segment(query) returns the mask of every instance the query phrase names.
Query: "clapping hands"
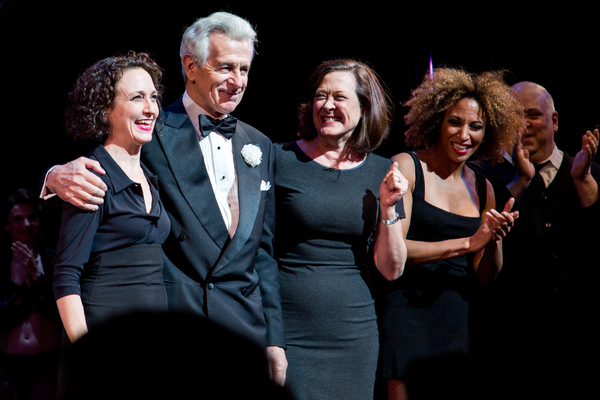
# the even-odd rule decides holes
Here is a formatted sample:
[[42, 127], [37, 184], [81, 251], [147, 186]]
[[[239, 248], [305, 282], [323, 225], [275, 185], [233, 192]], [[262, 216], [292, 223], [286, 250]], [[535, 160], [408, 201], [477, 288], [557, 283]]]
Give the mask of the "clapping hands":
[[13, 253], [11, 263], [11, 280], [19, 286], [26, 285], [30, 287], [39, 277], [43, 272], [43, 271], [36, 261], [36, 257], [33, 251], [25, 244], [18, 241], [12, 243], [11, 249]]
[[597, 128], [593, 132], [587, 131], [582, 138], [582, 146], [580, 151], [575, 156], [571, 171], [571, 176], [575, 179], [583, 179], [590, 172], [590, 168], [596, 154], [598, 148], [599, 138], [599, 132]]
[[512, 198], [507, 201], [502, 212], [500, 213], [494, 209], [492, 209], [486, 213], [485, 224], [489, 230], [493, 241], [498, 241], [504, 239], [510, 231], [519, 215], [519, 211], [511, 211], [516, 199]]
[[502, 212], [492, 209], [486, 213], [485, 220], [475, 234], [470, 238], [469, 247], [469, 252], [477, 252], [485, 247], [488, 243], [501, 241], [505, 237], [506, 237], [514, 225], [515, 220], [519, 217], [518, 211], [511, 211], [515, 202], [515, 198], [510, 198], [507, 202]]

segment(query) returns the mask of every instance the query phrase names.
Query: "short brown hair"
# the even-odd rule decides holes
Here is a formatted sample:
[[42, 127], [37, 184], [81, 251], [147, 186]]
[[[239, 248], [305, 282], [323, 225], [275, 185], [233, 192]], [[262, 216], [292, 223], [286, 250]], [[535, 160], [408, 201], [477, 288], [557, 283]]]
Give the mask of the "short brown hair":
[[300, 105], [298, 114], [299, 122], [298, 136], [305, 140], [313, 140], [317, 134], [313, 120], [313, 102], [316, 91], [324, 77], [331, 72], [340, 71], [346, 71], [354, 74], [356, 81], [356, 93], [360, 103], [362, 115], [359, 124], [346, 144], [345, 153], [354, 153], [365, 155], [375, 150], [389, 135], [393, 109], [390, 98], [378, 76], [372, 68], [361, 62], [348, 59], [337, 59], [322, 62], [313, 73], [310, 79], [310, 100]]

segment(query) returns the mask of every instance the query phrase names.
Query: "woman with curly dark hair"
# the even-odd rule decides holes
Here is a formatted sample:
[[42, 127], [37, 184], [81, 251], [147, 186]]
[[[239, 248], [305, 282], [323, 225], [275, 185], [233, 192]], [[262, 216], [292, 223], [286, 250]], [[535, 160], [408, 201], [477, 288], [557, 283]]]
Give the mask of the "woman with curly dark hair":
[[388, 382], [388, 399], [399, 399], [406, 395], [404, 381], [408, 365], [411, 361], [437, 356], [468, 351], [468, 316], [469, 298], [476, 285], [486, 286], [493, 282], [502, 265], [502, 239], [510, 230], [519, 214], [510, 211], [515, 199], [510, 199], [501, 211], [497, 213], [493, 188], [486, 178], [464, 165], [473, 157], [501, 158], [504, 151], [511, 149], [517, 131], [522, 125], [522, 108], [513, 90], [505, 84], [501, 72], [488, 72], [476, 75], [458, 69], [440, 68], [425, 79], [405, 104], [410, 108], [405, 118], [407, 126], [406, 143], [414, 150], [393, 156], [410, 185], [404, 199], [406, 222], [403, 226], [408, 256], [403, 276], [391, 283], [384, 282], [377, 303], [381, 336], [380, 367], [382, 379]]
[[99, 176], [107, 187], [103, 203], [96, 212], [87, 212], [67, 203], [63, 204], [61, 225], [55, 263], [54, 291], [63, 324], [70, 341], [75, 341], [94, 327], [119, 314], [141, 311], [166, 311], [167, 306], [162, 277], [163, 262], [161, 245], [169, 233], [170, 223], [159, 197], [156, 179], [140, 162], [140, 153], [142, 145], [151, 141], [159, 110], [161, 69], [146, 53], [130, 53], [125, 56], [109, 57], [94, 64], [79, 77], [69, 98], [70, 104], [65, 114], [68, 133], [76, 140], [92, 140], [99, 144], [89, 157], [99, 162], [106, 173]]

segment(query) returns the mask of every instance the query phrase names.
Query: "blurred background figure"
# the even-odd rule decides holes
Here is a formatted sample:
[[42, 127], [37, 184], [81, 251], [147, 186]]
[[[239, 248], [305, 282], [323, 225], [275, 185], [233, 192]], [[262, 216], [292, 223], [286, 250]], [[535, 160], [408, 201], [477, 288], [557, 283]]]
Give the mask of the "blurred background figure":
[[79, 340], [65, 352], [65, 365], [73, 379], [74, 384], [63, 395], [64, 400], [128, 400], [135, 399], [156, 400], [197, 398], [204, 399], [237, 400], [247, 397], [249, 393], [260, 400], [295, 400], [288, 391], [271, 379], [268, 361], [263, 348], [247, 338], [196, 314], [172, 312], [167, 313], [139, 312], [116, 317], [102, 324]]
[[44, 246], [40, 229], [40, 210], [37, 197], [25, 189], [18, 189], [6, 199], [2, 213], [4, 227], [2, 245], [0, 252], [0, 396], [1, 400], [55, 399], [59, 347], [62, 327], [52, 292], [52, 262], [54, 251]]
[[565, 132], [561, 134], [580, 138], [580, 147], [573, 156], [558, 146], [555, 140], [559, 133], [559, 114], [554, 99], [545, 87], [533, 82], [523, 81], [512, 86], [524, 108], [524, 126], [518, 134], [512, 157], [494, 166], [488, 163], [474, 162], [471, 167], [480, 169], [495, 185], [496, 198], [513, 196], [518, 201], [515, 205], [521, 216], [513, 231], [504, 243], [504, 266], [494, 285], [474, 314], [478, 332], [475, 350], [497, 368], [497, 372], [511, 371], [511, 375], [523, 377], [518, 383], [537, 396], [555, 395], [561, 390], [576, 398], [573, 390], [588, 389], [595, 373], [589, 366], [600, 352], [595, 333], [595, 318], [598, 308], [597, 282], [599, 278], [597, 247], [600, 238], [597, 227], [600, 216], [599, 188], [600, 166], [594, 159], [597, 153], [599, 137], [598, 129], [581, 132]]

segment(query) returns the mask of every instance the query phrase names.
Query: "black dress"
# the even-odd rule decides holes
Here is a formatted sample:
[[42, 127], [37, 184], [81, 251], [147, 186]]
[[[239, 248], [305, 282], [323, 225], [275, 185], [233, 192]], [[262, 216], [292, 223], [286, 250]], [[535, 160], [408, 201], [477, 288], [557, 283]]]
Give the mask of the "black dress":
[[[468, 303], [474, 287], [474, 281], [472, 265], [472, 255], [464, 255], [433, 263], [406, 266], [403, 274], [398, 280], [389, 283], [385, 282], [380, 285], [377, 301], [381, 345], [380, 356], [380, 374], [385, 379], [403, 379], [410, 361], [454, 353], [466, 353], [469, 347], [468, 328]], [[433, 242], [473, 235], [481, 225], [481, 217], [466, 217], [450, 213], [425, 202], [425, 192], [423, 172], [420, 161], [414, 153], [410, 153], [415, 163], [415, 185], [413, 196], [412, 216], [407, 236], [408, 240], [426, 241]], [[486, 178], [476, 172], [479, 197], [480, 213], [484, 210], [486, 202]]]
[[[276, 232], [276, 254], [279, 264], [283, 315], [286, 334], [288, 368], [286, 383], [298, 399], [366, 400], [373, 397], [378, 349], [378, 332], [373, 299], [364, 277], [370, 264], [368, 248], [378, 217], [378, 188], [391, 164], [390, 160], [371, 154], [356, 169], [340, 170], [325, 167], [312, 160], [294, 143], [276, 146], [277, 159], [275, 180], [277, 225]], [[404, 216], [403, 208], [399, 202], [400, 215]]]
[[108, 187], [103, 204], [97, 212], [86, 212], [66, 203], [63, 207], [61, 227], [55, 263], [54, 293], [57, 299], [70, 294], [81, 295], [87, 324], [90, 331], [96, 326], [114, 316], [140, 311], [167, 311], [166, 295], [162, 278], [163, 260], [161, 245], [169, 234], [170, 222], [162, 204], [159, 199], [156, 179], [144, 168], [150, 184], [153, 200], [151, 214], [146, 211], [141, 185], [131, 181], [103, 147], [99, 145], [89, 158], [99, 161], [107, 174], [100, 176]]

